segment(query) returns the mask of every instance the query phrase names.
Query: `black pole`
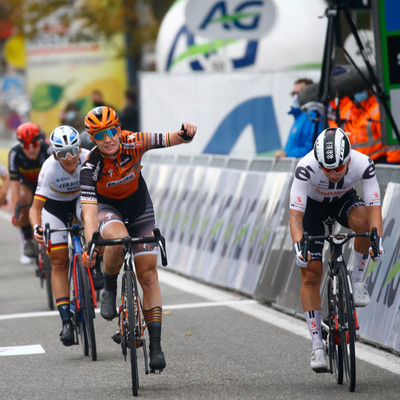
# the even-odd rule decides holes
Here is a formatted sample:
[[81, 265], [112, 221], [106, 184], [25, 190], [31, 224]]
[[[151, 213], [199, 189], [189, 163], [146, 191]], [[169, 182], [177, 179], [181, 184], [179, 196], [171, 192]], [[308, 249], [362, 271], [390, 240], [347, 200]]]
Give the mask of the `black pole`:
[[374, 86], [376, 94], [385, 110], [386, 114], [389, 119], [397, 139], [400, 144], [400, 133], [391, 111], [388, 105], [388, 98], [383, 90], [373, 69], [366, 55], [365, 49], [360, 38], [358, 34], [357, 29], [352, 19], [350, 11], [348, 7], [344, 7], [343, 10], [352, 33], [355, 39], [367, 69], [370, 79]]

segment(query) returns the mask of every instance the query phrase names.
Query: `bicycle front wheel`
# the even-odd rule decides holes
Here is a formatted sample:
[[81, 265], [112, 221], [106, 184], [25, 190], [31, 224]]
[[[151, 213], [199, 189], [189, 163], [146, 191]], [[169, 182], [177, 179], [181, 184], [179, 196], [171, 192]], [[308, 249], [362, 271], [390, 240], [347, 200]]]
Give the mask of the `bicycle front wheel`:
[[337, 317], [338, 313], [337, 304], [337, 295], [334, 294], [333, 281], [331, 278], [328, 278], [328, 283], [327, 287], [328, 295], [329, 326], [328, 347], [328, 353], [330, 369], [335, 374], [336, 380], [338, 384], [343, 384], [343, 360], [341, 348], [340, 339], [336, 325]]
[[95, 314], [94, 309], [94, 305], [92, 297], [92, 292], [89, 277], [89, 272], [82, 262], [82, 257], [80, 253], [76, 261], [78, 262], [77, 269], [79, 272], [79, 298], [81, 311], [83, 316], [84, 324], [83, 324], [86, 335], [89, 352], [91, 355], [94, 362], [97, 358], [96, 337], [95, 339], [94, 320]]
[[127, 297], [128, 316], [129, 338], [129, 347], [131, 367], [132, 385], [133, 396], [137, 396], [139, 387], [139, 379], [137, 363], [136, 340], [135, 330], [136, 326], [136, 314], [134, 298], [134, 287], [133, 276], [132, 272], [127, 272], [125, 276], [126, 293]]
[[55, 306], [54, 303], [54, 299], [52, 289], [52, 284], [51, 279], [52, 273], [51, 262], [49, 257], [46, 253], [46, 251], [44, 248], [44, 252], [42, 260], [43, 260], [46, 284], [46, 288], [48, 303], [50, 310], [54, 310]]
[[356, 340], [354, 313], [355, 311], [352, 295], [350, 291], [350, 284], [346, 266], [344, 263], [339, 265], [338, 274], [338, 280], [339, 284], [338, 291], [338, 309], [339, 313], [338, 318], [340, 337], [341, 348], [343, 359], [344, 369], [345, 375], [349, 385], [349, 389], [352, 393], [355, 390], [356, 378], [355, 340]]

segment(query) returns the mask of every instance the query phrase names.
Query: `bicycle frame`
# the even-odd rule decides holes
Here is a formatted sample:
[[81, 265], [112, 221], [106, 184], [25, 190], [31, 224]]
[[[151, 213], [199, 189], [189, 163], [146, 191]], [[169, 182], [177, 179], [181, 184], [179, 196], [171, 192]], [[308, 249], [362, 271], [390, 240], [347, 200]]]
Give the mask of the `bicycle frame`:
[[142, 337], [146, 328], [142, 310], [141, 302], [137, 288], [137, 281], [133, 265], [134, 265], [132, 249], [132, 244], [147, 243], [158, 243], [161, 255], [162, 265], [167, 266], [167, 260], [165, 246], [165, 240], [158, 229], [153, 230], [154, 237], [145, 237], [135, 238], [127, 237], [112, 239], [105, 239], [99, 240], [100, 232], [94, 232], [88, 248], [90, 259], [96, 246], [106, 246], [123, 245], [123, 251], [124, 259], [121, 290], [121, 304], [119, 309], [118, 328], [117, 334], [112, 337], [114, 341], [120, 344], [125, 361], [127, 357], [128, 347], [130, 350], [131, 374], [132, 378], [132, 391], [134, 396], [138, 395], [139, 381], [136, 348], [143, 347], [145, 367], [145, 373], [148, 374], [146, 342]]
[[328, 226], [328, 235], [309, 236], [305, 231], [303, 236], [304, 240], [304, 247], [303, 256], [305, 260], [308, 253], [308, 246], [310, 241], [323, 240], [328, 242], [330, 246], [330, 255], [328, 265], [327, 296], [328, 294], [328, 317], [327, 322], [322, 321], [321, 323], [324, 339], [326, 339], [329, 359], [329, 370], [326, 372], [335, 373], [338, 384], [343, 383], [343, 374], [345, 371], [349, 386], [349, 390], [354, 392], [356, 379], [355, 350], [354, 344], [356, 340], [356, 336], [355, 331], [359, 329], [356, 311], [353, 298], [352, 285], [345, 261], [343, 255], [343, 245], [351, 239], [358, 237], [368, 237], [371, 241], [371, 246], [374, 250], [374, 254], [377, 254], [378, 244], [378, 237], [376, 228], [372, 228], [372, 233], [344, 233], [332, 234], [335, 219], [329, 218], [323, 222]]
[[91, 271], [82, 265], [82, 256], [83, 252], [82, 239], [80, 232], [85, 228], [78, 224], [73, 224], [71, 215], [67, 220], [67, 228], [51, 229], [48, 223], [46, 225], [44, 235], [47, 247], [51, 249], [50, 235], [54, 232], [66, 231], [68, 234], [68, 247], [70, 264], [69, 268], [68, 277], [69, 285], [72, 290], [71, 309], [74, 308], [74, 316], [73, 321], [76, 333], [76, 344], [79, 344], [79, 335], [83, 342], [83, 351], [85, 356], [88, 356], [90, 351], [94, 362], [97, 358], [97, 354], [96, 343], [93, 320], [95, 316], [94, 310], [97, 306], [96, 296]]

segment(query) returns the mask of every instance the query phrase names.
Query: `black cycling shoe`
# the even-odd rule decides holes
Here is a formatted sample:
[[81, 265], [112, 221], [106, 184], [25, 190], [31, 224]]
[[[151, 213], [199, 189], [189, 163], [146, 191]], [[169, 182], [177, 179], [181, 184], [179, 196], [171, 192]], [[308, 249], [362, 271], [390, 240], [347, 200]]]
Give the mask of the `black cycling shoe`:
[[105, 282], [103, 273], [101, 270], [100, 265], [97, 265], [96, 263], [96, 265], [91, 271], [94, 288], [96, 290], [102, 290], [104, 287]]
[[74, 344], [75, 340], [74, 339], [74, 333], [73, 326], [71, 321], [68, 321], [64, 323], [62, 329], [60, 333], [60, 339], [62, 343], [66, 346], [70, 346]]
[[154, 350], [150, 350], [150, 361], [149, 366], [150, 368], [150, 372], [154, 373], [157, 369], [161, 372], [166, 366], [166, 363], [164, 354], [161, 349], [156, 350], [152, 349]]
[[114, 291], [110, 291], [106, 289], [104, 289], [102, 293], [100, 314], [103, 318], [107, 320], [111, 320], [115, 318], [117, 316], [116, 305], [116, 292]]

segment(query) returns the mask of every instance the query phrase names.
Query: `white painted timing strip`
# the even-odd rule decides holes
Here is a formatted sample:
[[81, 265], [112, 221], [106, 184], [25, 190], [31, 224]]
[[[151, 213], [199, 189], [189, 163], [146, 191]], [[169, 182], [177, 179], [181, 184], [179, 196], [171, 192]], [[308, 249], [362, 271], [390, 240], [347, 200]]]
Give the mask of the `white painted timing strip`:
[[19, 355], [38, 354], [45, 353], [45, 352], [41, 345], [37, 344], [35, 345], [14, 346], [6, 347], [0, 347], [0, 356], [14, 356]]

